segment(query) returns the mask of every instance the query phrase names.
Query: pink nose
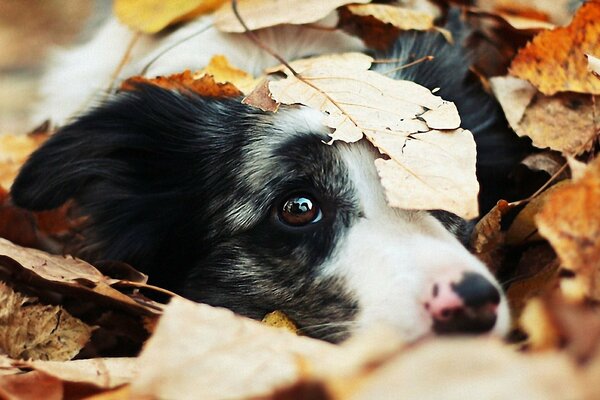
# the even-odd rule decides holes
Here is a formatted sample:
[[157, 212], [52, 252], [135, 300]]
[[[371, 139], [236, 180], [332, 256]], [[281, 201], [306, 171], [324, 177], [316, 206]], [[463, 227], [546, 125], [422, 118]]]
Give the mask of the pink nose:
[[496, 312], [500, 299], [500, 294], [497, 288], [488, 280], [480, 274], [466, 272], [458, 282], [447, 281], [443, 280], [433, 285], [429, 299], [423, 304], [433, 319], [433, 331], [441, 334], [456, 333], [482, 333], [491, 330], [495, 324], [497, 316]]

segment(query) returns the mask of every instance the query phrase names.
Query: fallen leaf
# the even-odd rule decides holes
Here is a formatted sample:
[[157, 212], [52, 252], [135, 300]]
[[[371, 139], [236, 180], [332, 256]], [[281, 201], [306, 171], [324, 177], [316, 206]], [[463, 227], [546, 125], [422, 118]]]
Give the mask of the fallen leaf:
[[539, 234], [537, 226], [535, 222], [535, 216], [542, 210], [548, 199], [555, 191], [570, 182], [566, 180], [557, 183], [544, 191], [538, 196], [529, 201], [525, 207], [519, 212], [511, 224], [506, 233], [506, 243], [513, 246], [522, 245], [529, 242], [544, 240]]
[[29, 297], [15, 291], [5, 284], [0, 282], [0, 350], [12, 358], [21, 359], [30, 359], [55, 360], [60, 361], [69, 360], [78, 354], [91, 337], [92, 328], [70, 314], [59, 306], [48, 305], [40, 303], [36, 298]]
[[136, 85], [141, 84], [152, 84], [161, 87], [165, 89], [196, 93], [202, 96], [211, 97], [234, 97], [241, 96], [242, 92], [234, 85], [228, 82], [224, 83], [220, 83], [216, 82], [212, 75], [205, 74], [196, 79], [194, 74], [187, 70], [182, 73], [148, 79], [141, 76], [135, 76], [127, 79], [121, 85], [121, 90], [127, 91], [136, 89]]
[[588, 165], [586, 173], [578, 180], [560, 187], [550, 195], [541, 211], [537, 216], [535, 220], [541, 235], [549, 241], [557, 253], [563, 266], [572, 271], [585, 282], [586, 293], [589, 298], [595, 300], [600, 300], [600, 209], [597, 205], [600, 201], [600, 157]]
[[501, 228], [502, 218], [513, 208], [509, 203], [504, 200], [499, 200], [495, 206], [482, 218], [478, 221], [474, 228], [470, 241], [470, 247], [478, 258], [494, 273], [498, 272], [501, 266], [502, 258], [499, 253], [505, 241], [505, 234]]
[[350, 5], [346, 8], [353, 14], [359, 16], [371, 16], [384, 23], [388, 23], [397, 28], [403, 30], [427, 30], [433, 27], [434, 16], [426, 12], [411, 9], [397, 6], [382, 4], [364, 4], [362, 5]]
[[547, 243], [532, 246], [523, 253], [515, 270], [512, 274], [511, 283], [506, 293], [509, 303], [511, 311], [511, 316], [515, 322], [518, 320], [526, 304], [531, 298], [538, 297], [550, 292], [559, 286], [558, 274], [559, 270], [559, 263], [554, 253]]
[[597, 128], [600, 124], [600, 110], [593, 98], [588, 95], [572, 93], [562, 93], [551, 96], [545, 96], [537, 92], [528, 82], [511, 77], [495, 77], [490, 80], [493, 91], [501, 105], [511, 126], [519, 136], [528, 136], [532, 139], [533, 145], [539, 148], [549, 148], [561, 152], [566, 155], [577, 155], [587, 151], [593, 146], [593, 139], [598, 136]]
[[537, 351], [555, 349], [559, 348], [561, 339], [560, 334], [547, 303], [540, 298], [532, 298], [527, 303], [520, 316], [519, 324], [528, 336], [528, 345], [530, 349]]
[[[544, 152], [530, 154], [523, 159], [520, 163], [532, 171], [542, 171], [546, 173], [550, 176], [557, 174], [565, 164], [565, 159], [556, 152], [548, 151], [542, 151]], [[559, 180], [567, 179], [569, 175], [565, 174], [559, 174], [556, 179]]]
[[34, 371], [24, 374], [0, 376], [0, 398], [10, 400], [37, 400], [41, 399], [48, 400], [64, 400], [64, 388], [62, 382], [58, 379], [41, 372]]
[[121, 22], [136, 30], [146, 33], [156, 33], [170, 25], [179, 22], [192, 19], [196, 17], [210, 12], [216, 9], [223, 4], [225, 0], [171, 0], [167, 1], [155, 0], [116, 0], [113, 5], [114, 13]]
[[[254, 30], [282, 24], [293, 24], [297, 25], [315, 22], [325, 17], [337, 8], [350, 3], [367, 3], [371, 0], [331, 0], [327, 1], [317, 0], [305, 0], [300, 2], [293, 0], [238, 0], [238, 10], [240, 15], [244, 22], [250, 30]], [[233, 12], [231, 2], [227, 2], [219, 9], [214, 13], [214, 24], [219, 31], [228, 32], [244, 32], [244, 29]]]
[[265, 324], [272, 327], [285, 329], [293, 333], [298, 333], [298, 329], [294, 322], [283, 312], [278, 310], [270, 313], [266, 314], [262, 321]]
[[255, 89], [245, 97], [242, 99], [242, 103], [256, 107], [263, 111], [276, 112], [279, 107], [279, 103], [271, 98], [271, 94], [269, 90], [269, 81], [265, 79], [261, 83], [257, 85]]
[[559, 25], [567, 25], [572, 18], [574, 2], [571, 0], [529, 0], [525, 2], [517, 0], [478, 0], [476, 3], [477, 7], [490, 12], [498, 12], [513, 15], [521, 16], [537, 20], [550, 22]]
[[194, 73], [193, 77], [195, 81], [201, 78], [205, 75], [211, 75], [217, 84], [231, 83], [242, 92], [245, 94], [251, 93], [261, 80], [255, 79], [251, 74], [236, 68], [231, 65], [225, 56], [221, 55], [214, 55], [211, 59], [206, 67]]
[[313, 339], [296, 335], [284, 330], [270, 328], [256, 321], [237, 316], [228, 310], [216, 308], [182, 299], [174, 298], [166, 308], [153, 336], [149, 340], [139, 358], [139, 371], [132, 383], [132, 394], [137, 395], [152, 395], [159, 398], [187, 399], [236, 398], [248, 398], [268, 393], [278, 386], [291, 383], [300, 378], [302, 371], [299, 365], [300, 358], [317, 364], [322, 360], [334, 357], [339, 351], [339, 347]]
[[588, 61], [588, 68], [595, 76], [600, 78], [600, 59], [589, 54], [585, 54]]
[[600, 53], [600, 1], [593, 0], [587, 2], [580, 7], [569, 26], [542, 32], [535, 37], [532, 42], [518, 52], [510, 67], [510, 74], [516, 77], [528, 80], [544, 94], [549, 95], [567, 91], [581, 93], [600, 94], [600, 81], [587, 72], [587, 61], [584, 53], [595, 54]]
[[346, 386], [351, 386], [363, 376], [359, 375], [338, 379], [332, 378], [324, 379], [323, 385], [332, 396], [323, 398], [366, 400], [417, 399], [423, 400], [506, 399], [549, 400], [580, 399], [585, 390], [573, 362], [563, 355], [553, 352], [543, 354], [525, 355], [514, 352], [511, 348], [497, 341], [484, 338], [473, 339], [465, 338], [431, 340], [408, 348], [373, 371], [365, 368], [368, 376], [350, 396], [344, 396]]
[[50, 376], [73, 383], [81, 383], [92, 384], [99, 388], [114, 388], [130, 382], [138, 369], [137, 358], [113, 357], [115, 358], [101, 358], [78, 360], [65, 361], [61, 362], [55, 361], [30, 360], [22, 361], [14, 361], [12, 364], [24, 369], [31, 369], [42, 372]]
[[21, 166], [32, 152], [38, 148], [48, 137], [47, 133], [40, 134], [20, 135], [14, 135], [4, 134], [0, 135], [0, 188], [9, 189]]
[[354, 142], [364, 137], [389, 158], [376, 159], [375, 163], [390, 206], [408, 209], [444, 209], [465, 218], [474, 218], [478, 213], [477, 197], [479, 186], [475, 176], [475, 144], [471, 132], [459, 128], [460, 119], [454, 105], [434, 95], [427, 89], [413, 82], [391, 79], [368, 69], [373, 59], [363, 54], [349, 53], [342, 55], [318, 57], [291, 63], [292, 67], [301, 75], [302, 81], [285, 68], [286, 79], [270, 82], [269, 86], [273, 99], [284, 104], [302, 104], [324, 112], [324, 124], [333, 129], [332, 141]]
[[523, 17], [506, 13], [500, 13], [496, 14], [502, 18], [514, 28], [518, 30], [539, 30], [554, 29], [555, 25], [551, 23], [531, 18]]

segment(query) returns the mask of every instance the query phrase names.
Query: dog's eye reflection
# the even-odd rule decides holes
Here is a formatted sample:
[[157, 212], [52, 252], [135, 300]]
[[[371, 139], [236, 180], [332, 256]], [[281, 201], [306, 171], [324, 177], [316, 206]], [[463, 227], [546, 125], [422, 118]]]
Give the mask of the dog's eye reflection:
[[302, 226], [317, 222], [322, 219], [322, 212], [317, 202], [312, 196], [304, 194], [296, 194], [287, 198], [282, 204], [278, 212], [279, 220], [285, 224], [292, 226]]

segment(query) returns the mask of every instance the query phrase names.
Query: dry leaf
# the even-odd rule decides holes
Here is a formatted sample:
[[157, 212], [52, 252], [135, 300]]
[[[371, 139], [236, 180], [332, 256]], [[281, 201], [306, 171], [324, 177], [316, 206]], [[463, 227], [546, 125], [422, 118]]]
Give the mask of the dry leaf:
[[532, 171], [542, 171], [546, 173], [550, 176], [552, 176], [559, 173], [556, 179], [559, 180], [567, 179], [569, 177], [566, 172], [558, 173], [565, 164], [565, 158], [553, 151], [541, 151], [543, 152], [530, 154], [523, 159], [520, 163]]
[[550, 148], [568, 155], [577, 155], [589, 150], [593, 144], [593, 139], [598, 136], [597, 128], [600, 124], [600, 114], [598, 107], [589, 95], [570, 93], [562, 93], [551, 96], [544, 96], [537, 92], [528, 82], [512, 77], [495, 77], [490, 80], [493, 91], [500, 103], [511, 126], [519, 136], [529, 136], [532, 140], [534, 146], [541, 148]]
[[186, 91], [199, 94], [199, 95], [209, 97], [236, 97], [242, 95], [241, 91], [231, 83], [220, 83], [216, 82], [212, 75], [205, 74], [196, 79], [194, 74], [187, 70], [182, 73], [148, 79], [141, 76], [135, 76], [127, 79], [121, 85], [121, 90], [135, 90], [137, 84], [152, 84], [170, 90]]
[[517, 320], [521, 314], [528, 300], [534, 297], [543, 295], [558, 287], [558, 279], [559, 263], [555, 254], [549, 246], [545, 243], [531, 247], [524, 252], [513, 274], [512, 282], [506, 293], [509, 303], [513, 320]]
[[81, 383], [92, 384], [100, 388], [114, 388], [123, 384], [130, 382], [138, 368], [137, 358], [123, 358], [115, 357], [113, 358], [100, 358], [80, 360], [73, 360], [64, 362], [52, 361], [31, 361], [33, 360], [13, 362], [13, 364], [21, 368], [36, 370], [64, 381], [75, 383]]
[[[315, 22], [325, 17], [337, 8], [350, 3], [367, 3], [371, 0], [330, 0], [326, 1], [318, 0], [304, 0], [300, 2], [293, 0], [238, 0], [238, 10], [241, 17], [250, 30], [254, 30], [282, 24], [305, 24]], [[214, 24], [216, 28], [224, 32], [244, 32], [244, 28], [239, 22], [234, 13], [230, 1], [214, 13]]]
[[48, 138], [48, 134], [42, 134], [18, 135], [12, 135], [6, 134], [0, 135], [0, 188], [9, 189], [21, 166], [26, 160], [29, 155], [35, 150]]
[[270, 82], [269, 86], [273, 99], [284, 104], [302, 104], [324, 112], [324, 124], [333, 129], [332, 140], [355, 142], [364, 136], [390, 159], [377, 159], [375, 163], [390, 206], [408, 209], [444, 209], [465, 218], [474, 218], [478, 213], [477, 195], [479, 188], [475, 175], [475, 144], [471, 132], [459, 128], [460, 119], [454, 105], [434, 95], [427, 89], [413, 82], [391, 79], [368, 69], [373, 59], [363, 54], [349, 53], [341, 55], [319, 57], [292, 63], [292, 67], [302, 76], [303, 82], [285, 68], [286, 79]]
[[519, 213], [513, 221], [506, 233], [506, 243], [510, 245], [522, 245], [528, 242], [543, 240], [541, 236], [539, 236], [537, 226], [534, 220], [536, 216], [542, 209], [546, 203], [547, 200], [555, 191], [569, 182], [565, 180], [557, 183], [530, 201]]
[[200, 15], [208, 13], [214, 10], [223, 4], [225, 0], [171, 0], [167, 1], [157, 0], [115, 0], [114, 5], [114, 13], [121, 22], [136, 30], [146, 33], [155, 33], [174, 23], [192, 19]]
[[8, 286], [0, 282], [0, 350], [14, 359], [55, 360], [60, 361], [69, 360], [78, 354], [91, 337], [92, 328], [70, 314], [61, 307], [42, 304], [35, 298], [28, 297], [14, 291]]
[[574, 272], [585, 284], [586, 293], [589, 298], [600, 301], [600, 206], [600, 157], [588, 165], [586, 173], [578, 180], [560, 187], [549, 196], [541, 212], [537, 215], [536, 220], [540, 233], [543, 237], [547, 238], [557, 253], [564, 267]]
[[426, 12], [414, 10], [407, 8], [383, 4], [365, 4], [363, 5], [351, 5], [347, 6], [348, 10], [353, 14], [359, 16], [371, 16], [384, 23], [388, 23], [401, 30], [427, 30], [433, 27], [434, 16]]
[[[369, 377], [351, 397], [338, 397], [359, 400], [415, 399], [424, 400], [507, 399], [547, 400], [580, 399], [585, 389], [578, 378], [576, 369], [572, 362], [564, 356], [556, 353], [551, 353], [540, 355], [527, 355], [518, 354], [502, 343], [483, 338], [475, 339], [461, 338], [429, 341], [402, 353], [376, 370]], [[356, 377], [338, 382], [334, 387], [342, 387], [352, 384]]]
[[593, 0], [584, 4], [577, 12], [570, 25], [549, 31], [541, 32], [525, 48], [521, 49], [513, 61], [510, 68], [510, 74], [530, 82], [543, 93], [547, 95], [568, 91], [581, 93], [600, 94], [600, 81], [588, 73], [585, 53], [594, 54], [600, 53], [600, 1]]
[[230, 64], [226, 57], [222, 55], [214, 55], [211, 59], [208, 65], [204, 68], [194, 73], [193, 77], [195, 81], [201, 78], [205, 75], [211, 75], [217, 84], [231, 83], [242, 92], [245, 94], [251, 93], [261, 80], [253, 78], [253, 76], [246, 72], [236, 68]]
[[277, 310], [267, 314], [262, 320], [262, 322], [269, 326], [279, 328], [285, 329], [293, 333], [298, 334], [298, 329], [296, 325], [286, 314], [281, 311]]
[[132, 393], [136, 395], [147, 394], [162, 398], [184, 399], [247, 398], [267, 393], [277, 386], [291, 383], [300, 378], [302, 371], [298, 361], [305, 358], [316, 364], [321, 360], [334, 356], [340, 350], [336, 346], [310, 338], [295, 335], [284, 330], [272, 329], [258, 322], [234, 315], [231, 311], [175, 298], [166, 308], [153, 336], [149, 340], [139, 358], [140, 371], [132, 383]]
[[500, 269], [502, 258], [500, 254], [500, 250], [504, 244], [505, 235], [501, 228], [502, 218], [513, 208], [509, 203], [504, 200], [499, 200], [495, 206], [475, 225], [470, 241], [470, 247], [478, 258], [495, 274]]
[[560, 346], [560, 335], [559, 328], [557, 327], [547, 303], [540, 298], [533, 298], [528, 301], [520, 317], [519, 323], [528, 336], [528, 344], [532, 350], [544, 350], [555, 349]]
[[269, 89], [269, 81], [265, 79], [261, 83], [257, 85], [255, 89], [245, 97], [242, 99], [242, 103], [256, 107], [263, 111], [276, 112], [279, 107], [279, 103], [272, 99]]
[[586, 55], [588, 62], [588, 68], [595, 76], [600, 78], [600, 59], [589, 54], [586, 54]]
[[65, 397], [63, 383], [58, 379], [41, 372], [34, 371], [24, 374], [0, 376], [0, 398], [10, 400], [63, 400]]

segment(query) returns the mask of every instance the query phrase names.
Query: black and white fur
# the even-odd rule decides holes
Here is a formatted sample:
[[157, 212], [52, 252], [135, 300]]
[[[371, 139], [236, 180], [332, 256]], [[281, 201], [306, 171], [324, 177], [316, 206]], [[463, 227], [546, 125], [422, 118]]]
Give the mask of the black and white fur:
[[[388, 207], [373, 162], [379, 155], [368, 143], [326, 145], [329, 130], [322, 125], [320, 112], [297, 106], [282, 107], [277, 113], [267, 113], [240, 103], [240, 99], [215, 99], [141, 84], [136, 90], [117, 94], [68, 123], [27, 161], [11, 190], [15, 204], [37, 210], [54, 208], [73, 198], [83, 214], [91, 216], [84, 249], [79, 255], [89, 260], [120, 259], [148, 273], [153, 282], [173, 289], [194, 300], [225, 307], [255, 319], [273, 310], [282, 310], [296, 322], [304, 333], [336, 342], [375, 323], [390, 323], [407, 341], [440, 330], [431, 308], [444, 291], [458, 291], [464, 281], [482, 282], [498, 295], [500, 288], [483, 264], [467, 251], [456, 237], [464, 237], [469, 224], [450, 213], [403, 210]], [[463, 119], [463, 126], [473, 132], [478, 143], [478, 170], [484, 189], [513, 162], [511, 141], [504, 137], [503, 120], [495, 102], [475, 83], [467, 82], [469, 60], [459, 45], [451, 46], [437, 33], [415, 33], [402, 36], [387, 57], [414, 58], [432, 54], [436, 60], [395, 73], [398, 79], [409, 78], [438, 92], [445, 99], [455, 102]], [[66, 64], [50, 72], [44, 89], [54, 97], [38, 109], [62, 122], [96, 92], [93, 83], [109, 76], [122, 51], [116, 50], [108, 56], [102, 51], [125, 42], [126, 30], [111, 20], [91, 43], [65, 56]], [[148, 74], [177, 72], [202, 67], [213, 54], [226, 54], [236, 66], [256, 73], [272, 61], [243, 36], [223, 34], [208, 27], [208, 39], [201, 35], [159, 57]], [[289, 59], [315, 54], [362, 49], [357, 40], [338, 32], [325, 32], [289, 26], [260, 31], [261, 40]], [[322, 210], [322, 220], [302, 227], [288, 226], [278, 217], [282, 202], [295, 193], [311, 194]], [[207, 21], [200, 20], [137, 51], [123, 76], [131, 75], [169, 46]], [[510, 324], [506, 299], [501, 295], [493, 305], [494, 318], [483, 330], [503, 335]], [[82, 88], [61, 86], [61, 68], [71, 82], [81, 82]]]

